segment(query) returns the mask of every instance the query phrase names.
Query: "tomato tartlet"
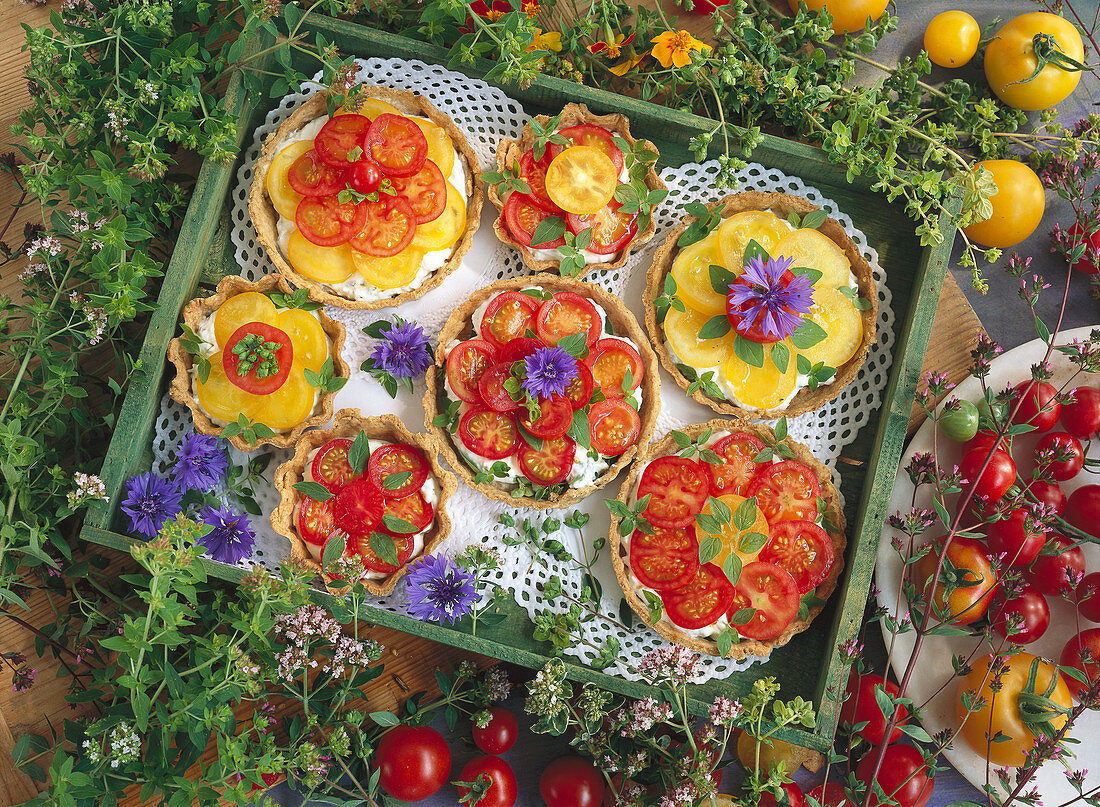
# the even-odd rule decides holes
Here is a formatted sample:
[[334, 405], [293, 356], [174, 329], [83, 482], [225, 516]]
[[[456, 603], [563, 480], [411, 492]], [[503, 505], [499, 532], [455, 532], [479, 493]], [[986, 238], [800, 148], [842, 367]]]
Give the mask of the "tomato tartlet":
[[[583, 270], [621, 268], [630, 252], [649, 242], [655, 232], [655, 223], [647, 210], [663, 198], [666, 189], [653, 167], [659, 154], [651, 142], [632, 138], [627, 117], [620, 114], [594, 115], [584, 105], [568, 104], [556, 118], [535, 117], [541, 136], [527, 123], [519, 140], [503, 139], [496, 150], [499, 181], [487, 184], [488, 198], [500, 213], [493, 230], [501, 241], [519, 250], [527, 266], [534, 272], [559, 271], [567, 234], [589, 240], [579, 251], [584, 263]], [[520, 179], [531, 191], [526, 194], [512, 187]], [[540, 241], [549, 227], [553, 239]], [[531, 243], [542, 224], [539, 243]], [[646, 197], [639, 213], [638, 201]]]
[[435, 367], [429, 369], [424, 404], [429, 425], [440, 441], [444, 455], [465, 481], [489, 497], [538, 509], [570, 506], [613, 479], [650, 440], [660, 405], [656, 358], [635, 319], [619, 300], [597, 286], [548, 274], [501, 280], [476, 293], [452, 314], [440, 334]]
[[330, 116], [328, 94], [318, 92], [290, 116], [264, 143], [250, 194], [249, 210], [260, 239], [275, 265], [294, 286], [308, 288], [314, 299], [343, 308], [378, 309], [416, 299], [441, 282], [461, 262], [479, 225], [482, 194], [477, 157], [455, 123], [419, 94], [372, 86]]
[[[635, 463], [621, 488], [610, 531], [613, 567], [629, 604], [659, 635], [698, 652], [730, 657], [763, 656], [809, 626], [835, 588], [843, 566], [844, 520], [829, 471], [803, 445], [786, 438], [779, 441], [771, 428], [736, 420], [717, 419], [668, 434]], [[629, 510], [635, 523], [619, 528]], [[639, 511], [638, 501], [647, 496], [646, 505]]]
[[390, 594], [412, 559], [432, 552], [451, 530], [445, 504], [457, 487], [456, 479], [438, 463], [438, 442], [430, 435], [409, 432], [395, 415], [364, 417], [355, 408], [337, 411], [332, 428], [308, 432], [296, 445], [294, 456], [275, 471], [275, 484], [282, 498], [270, 519], [273, 528], [291, 541], [291, 555], [320, 568], [326, 543], [339, 533], [345, 540], [344, 556], [358, 555], [366, 571], [364, 586], [375, 595]]
[[707, 232], [707, 222], [691, 217], [668, 235], [649, 270], [644, 298], [646, 324], [665, 370], [696, 400], [723, 414], [756, 418], [774, 418], [814, 411], [837, 396], [856, 376], [875, 337], [878, 295], [871, 268], [840, 224], [803, 198], [777, 193], [750, 192], [731, 195], [709, 207], [713, 229]]
[[[170, 391], [172, 399], [190, 408], [197, 433], [222, 436], [227, 425], [235, 424], [227, 438], [243, 452], [265, 444], [288, 449], [306, 429], [321, 426], [331, 418], [338, 380], [350, 378], [350, 368], [341, 356], [345, 335], [344, 325], [327, 317], [318, 305], [292, 297], [288, 285], [276, 274], [252, 283], [238, 276], [224, 277], [213, 296], [191, 300], [183, 310], [184, 334], [169, 342], [168, 357], [177, 370]], [[245, 428], [265, 425], [273, 434], [258, 433], [252, 443], [239, 433], [243, 415]]]

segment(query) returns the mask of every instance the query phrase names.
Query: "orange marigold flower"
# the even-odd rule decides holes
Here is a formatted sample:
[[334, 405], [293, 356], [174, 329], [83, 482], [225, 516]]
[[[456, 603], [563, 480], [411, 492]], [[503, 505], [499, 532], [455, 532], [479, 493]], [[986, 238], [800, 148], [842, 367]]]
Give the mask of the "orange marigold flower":
[[648, 52], [628, 58], [617, 64], [611, 66], [607, 69], [616, 76], [623, 76], [649, 56]]
[[614, 59], [619, 57], [623, 48], [632, 42], [634, 38], [634, 32], [625, 38], [620, 34], [616, 34], [611, 41], [598, 41], [588, 46], [589, 52], [593, 54], [605, 54], [607, 58]]
[[493, 0], [491, 6], [486, 3], [485, 0], [475, 0], [470, 6], [471, 10], [476, 14], [491, 21], [497, 21], [505, 14], [511, 11], [513, 7], [505, 0]]
[[541, 9], [540, 3], [535, 0], [523, 0], [521, 7], [523, 13], [530, 18], [535, 18], [539, 13]]
[[527, 48], [527, 52], [538, 51], [545, 51], [560, 52], [562, 48], [561, 39], [561, 33], [556, 31], [550, 31], [545, 33], [539, 28], [534, 28], [535, 34], [532, 44]]
[[681, 67], [689, 65], [692, 59], [692, 52], [698, 50], [709, 52], [710, 46], [694, 37], [686, 29], [676, 32], [666, 31], [651, 39], [653, 46], [651, 53], [663, 67], [667, 68], [672, 66]]

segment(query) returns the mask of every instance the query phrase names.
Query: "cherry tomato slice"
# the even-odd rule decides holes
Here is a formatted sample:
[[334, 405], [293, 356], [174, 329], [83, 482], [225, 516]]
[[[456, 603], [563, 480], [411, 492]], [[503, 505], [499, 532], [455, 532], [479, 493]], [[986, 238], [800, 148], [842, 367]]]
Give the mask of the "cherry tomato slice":
[[372, 124], [367, 117], [355, 114], [332, 117], [319, 131], [314, 142], [314, 149], [322, 162], [339, 169], [347, 169], [350, 163], [349, 154], [353, 149], [362, 147], [363, 139]]
[[361, 478], [362, 474], [356, 474], [351, 467], [348, 453], [353, 441], [343, 438], [336, 438], [327, 442], [320, 448], [315, 456], [311, 465], [311, 471], [313, 479], [334, 494], [351, 481]]
[[755, 458], [765, 447], [763, 442], [755, 435], [745, 432], [735, 432], [719, 439], [709, 447], [723, 462], [718, 465], [712, 465], [710, 469], [712, 478], [711, 495], [717, 496], [728, 493], [741, 495], [755, 477], [758, 467]]
[[500, 349], [498, 361], [510, 364], [526, 358], [542, 347], [547, 346], [541, 339], [530, 337], [519, 337], [511, 340]]
[[761, 468], [755, 480], [747, 487], [746, 496], [756, 497], [758, 505], [770, 525], [774, 526], [779, 521], [816, 521], [818, 513], [816, 500], [820, 493], [820, 484], [815, 474], [808, 466], [793, 460], [786, 460]]
[[296, 521], [299, 536], [308, 544], [316, 546], [323, 546], [335, 528], [333, 505], [335, 500], [331, 498], [322, 502], [303, 496], [300, 501]]
[[503, 348], [511, 340], [523, 336], [529, 330], [534, 332], [536, 316], [539, 306], [538, 301], [523, 292], [510, 291], [499, 294], [490, 301], [481, 320], [479, 331], [480, 335], [499, 348]]
[[467, 449], [478, 456], [493, 460], [504, 459], [516, 452], [518, 436], [515, 414], [496, 412], [483, 406], [475, 406], [465, 413], [460, 420], [458, 432], [460, 439]]
[[358, 479], [346, 485], [334, 498], [334, 524], [350, 536], [367, 536], [380, 525], [384, 509], [384, 500], [379, 490], [368, 479]]
[[734, 601], [735, 590], [722, 571], [713, 563], [702, 564], [691, 582], [677, 590], [663, 593], [661, 597], [668, 617], [677, 626], [690, 630], [695, 630], [714, 623], [728, 611]]
[[575, 454], [575, 443], [568, 437], [563, 437], [543, 440], [541, 449], [534, 449], [525, 440], [520, 439], [518, 456], [520, 469], [526, 478], [535, 484], [547, 486], [564, 482], [573, 466]]
[[594, 343], [586, 360], [596, 382], [606, 397], [622, 397], [627, 394], [623, 387], [627, 372], [631, 374], [630, 391], [636, 390], [641, 383], [644, 373], [644, 367], [640, 355], [633, 345], [621, 339], [613, 338], [603, 338]]
[[350, 245], [355, 249], [370, 255], [385, 257], [396, 255], [404, 250], [412, 241], [416, 232], [416, 218], [410, 205], [404, 198], [397, 196], [385, 196], [378, 202], [364, 202], [359, 205], [365, 209], [365, 219], [360, 228], [349, 240]]
[[770, 527], [770, 536], [761, 553], [760, 560], [776, 565], [790, 573], [795, 580], [799, 595], [813, 590], [825, 579], [834, 565], [835, 553], [833, 544], [827, 532], [817, 524], [809, 521], [783, 521]]
[[731, 622], [738, 611], [751, 607], [754, 611], [748, 622], [736, 626], [741, 635], [751, 639], [766, 641], [778, 638], [797, 614], [799, 603], [798, 586], [789, 572], [771, 563], [755, 561], [744, 566], [736, 586], [736, 594], [728, 612]]
[[542, 220], [555, 214], [544, 209], [532, 198], [524, 194], [513, 192], [506, 201], [503, 211], [506, 228], [515, 239], [524, 246], [540, 249], [553, 249], [566, 243], [563, 235], [552, 241], [536, 244], [532, 244], [532, 236]]
[[555, 396], [551, 398], [539, 398], [539, 416], [533, 421], [528, 418], [526, 407], [520, 415], [519, 422], [527, 432], [536, 437], [543, 439], [550, 439], [562, 437], [568, 432], [572, 424], [573, 410], [568, 400], [563, 396]]
[[412, 446], [403, 444], [390, 444], [372, 451], [368, 462], [367, 477], [378, 489], [383, 497], [390, 499], [400, 499], [420, 491], [426, 481], [430, 468], [428, 461], [418, 449]]
[[562, 214], [561, 210], [550, 198], [546, 190], [546, 171], [551, 159], [548, 149], [542, 161], [536, 162], [534, 158], [533, 151], [529, 149], [520, 157], [520, 177], [531, 189], [531, 196], [535, 202], [546, 210], [556, 214]]
[[709, 475], [697, 461], [687, 458], [664, 456], [656, 459], [647, 466], [641, 476], [638, 488], [638, 499], [648, 495], [650, 499], [645, 512], [646, 519], [655, 526], [668, 527], [679, 527], [692, 523], [695, 515], [701, 512], [709, 491]]
[[574, 411], [580, 410], [591, 401], [595, 387], [595, 381], [587, 365], [582, 362], [577, 362], [578, 374], [570, 383], [565, 392], [565, 396], [569, 401]]
[[370, 533], [350, 535], [347, 540], [345, 553], [349, 555], [358, 555], [367, 571], [388, 574], [395, 571], [401, 566], [408, 562], [412, 554], [414, 543], [411, 535], [392, 535], [398, 562], [398, 567], [386, 562], [370, 547]]
[[560, 154], [563, 150], [572, 146], [587, 146], [599, 149], [611, 159], [614, 165], [616, 174], [620, 174], [624, 165], [624, 160], [621, 150], [614, 144], [612, 134], [606, 130], [598, 126], [590, 124], [581, 124], [560, 130], [557, 134], [561, 135], [569, 141], [568, 145], [550, 143], [548, 149], [550, 157], [547, 163]]
[[593, 253], [603, 255], [617, 253], [633, 240], [638, 231], [637, 214], [632, 214], [620, 212], [621, 204], [613, 200], [607, 205], [592, 213], [581, 215], [571, 213], [567, 215], [567, 226], [570, 232], [577, 234], [590, 229], [592, 233], [591, 240], [586, 249]]
[[[386, 499], [382, 523], [379, 530], [393, 536], [412, 535], [425, 529], [430, 525], [434, 516], [434, 507], [428, 502], [420, 491], [414, 491], [412, 494], [398, 499]], [[385, 515], [390, 515], [409, 523], [415, 530], [411, 533], [392, 530], [385, 526]]]
[[307, 197], [322, 197], [334, 195], [345, 187], [346, 170], [338, 169], [324, 163], [314, 149], [300, 156], [292, 163], [287, 176], [288, 182], [295, 191]]
[[562, 337], [577, 333], [585, 333], [587, 345], [592, 345], [599, 339], [602, 331], [602, 321], [593, 303], [587, 298], [572, 292], [558, 292], [549, 300], [542, 303], [537, 313], [536, 331], [541, 339], [551, 346], [556, 346]]
[[340, 202], [336, 196], [306, 197], [298, 205], [295, 212], [295, 223], [298, 229], [307, 240], [319, 246], [335, 246], [346, 242], [358, 233], [368, 218], [368, 205], [349, 202]]
[[619, 456], [638, 441], [641, 425], [639, 413], [622, 398], [610, 398], [593, 405], [589, 412], [589, 419], [592, 447], [605, 456]]
[[391, 177], [406, 177], [415, 174], [425, 162], [427, 155], [427, 141], [421, 129], [410, 119], [389, 113], [383, 113], [372, 121], [364, 139], [364, 149], [367, 155], [382, 168], [386, 175]]
[[222, 353], [224, 371], [229, 381], [246, 392], [256, 395], [268, 395], [282, 387], [288, 377], [293, 361], [293, 344], [289, 336], [282, 330], [264, 322], [250, 322], [240, 326], [228, 340]]
[[391, 177], [391, 182], [398, 195], [406, 199], [416, 217], [416, 224], [425, 224], [438, 218], [447, 207], [447, 182], [437, 165], [432, 160], [426, 160], [417, 172], [407, 177]]
[[503, 384], [511, 377], [511, 363], [499, 362], [487, 370], [481, 377], [478, 383], [478, 391], [480, 399], [490, 408], [499, 412], [507, 412], [516, 410], [519, 406], [518, 402], [513, 399]]
[[630, 547], [630, 563], [631, 571], [642, 585], [659, 593], [671, 592], [686, 586], [694, 580], [700, 568], [698, 544], [693, 537], [691, 546], [683, 550], [670, 550], [632, 541]]
[[467, 403], [477, 403], [480, 399], [478, 392], [480, 378], [497, 360], [497, 348], [489, 342], [481, 339], [471, 339], [463, 342], [453, 348], [447, 355], [446, 362], [448, 383], [455, 395]]

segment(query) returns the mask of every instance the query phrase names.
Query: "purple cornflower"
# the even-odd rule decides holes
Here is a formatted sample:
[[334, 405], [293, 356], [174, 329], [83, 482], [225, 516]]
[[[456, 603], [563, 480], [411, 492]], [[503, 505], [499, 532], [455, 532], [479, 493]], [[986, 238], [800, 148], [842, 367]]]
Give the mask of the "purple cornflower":
[[571, 382], [576, 378], [578, 371], [576, 359], [560, 347], [544, 347], [539, 349], [526, 359], [526, 376], [522, 383], [522, 388], [533, 397], [538, 398], [543, 397], [550, 398], [556, 395], [563, 395]]
[[147, 538], [155, 537], [160, 529], [167, 520], [174, 517], [180, 512], [183, 493], [174, 482], [162, 479], [151, 471], [130, 478], [125, 484], [126, 496], [121, 505], [121, 509], [130, 519], [129, 529]]
[[408, 613], [418, 619], [425, 621], [447, 622], [452, 625], [469, 613], [478, 598], [474, 575], [460, 568], [448, 557], [441, 555], [427, 555], [413, 562], [408, 568], [407, 577]]
[[241, 560], [250, 556], [255, 542], [255, 535], [247, 515], [235, 513], [227, 508], [219, 509], [207, 506], [202, 511], [202, 521], [213, 528], [207, 533], [196, 541], [206, 548], [206, 554], [215, 560], [229, 564], [236, 564]]
[[370, 358], [375, 368], [389, 373], [398, 379], [418, 377], [424, 373], [432, 361], [428, 339], [419, 325], [410, 321], [392, 325], [381, 337], [382, 341], [374, 348]]
[[780, 256], [763, 261], [759, 256], [753, 256], [740, 276], [730, 285], [728, 296], [730, 301], [740, 312], [740, 319], [734, 326], [742, 333], [747, 332], [752, 325], [759, 322], [760, 329], [766, 336], [781, 340], [791, 335], [802, 323], [804, 316], [808, 314], [813, 303], [813, 290], [809, 277], [805, 275], [794, 275], [789, 281], [782, 278], [793, 263], [793, 258]]
[[217, 438], [209, 435], [191, 434], [184, 438], [177, 450], [177, 460], [173, 470], [173, 476], [184, 489], [209, 492], [225, 479], [228, 467], [228, 458], [223, 448], [219, 446]]

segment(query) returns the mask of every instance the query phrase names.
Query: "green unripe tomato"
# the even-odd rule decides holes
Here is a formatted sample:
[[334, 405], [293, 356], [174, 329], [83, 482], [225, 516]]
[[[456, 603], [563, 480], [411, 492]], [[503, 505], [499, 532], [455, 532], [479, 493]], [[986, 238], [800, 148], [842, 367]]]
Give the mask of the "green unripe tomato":
[[1005, 403], [997, 403], [991, 404], [983, 397], [977, 401], [977, 407], [979, 422], [979, 428], [988, 431], [994, 431], [996, 427], [994, 420], [995, 415], [996, 424], [1005, 425], [1008, 417], [1008, 409]]
[[976, 405], [966, 400], [960, 400], [957, 409], [945, 411], [941, 416], [938, 423], [941, 433], [949, 439], [956, 442], [965, 442], [974, 438], [978, 430], [979, 418], [979, 411]]

